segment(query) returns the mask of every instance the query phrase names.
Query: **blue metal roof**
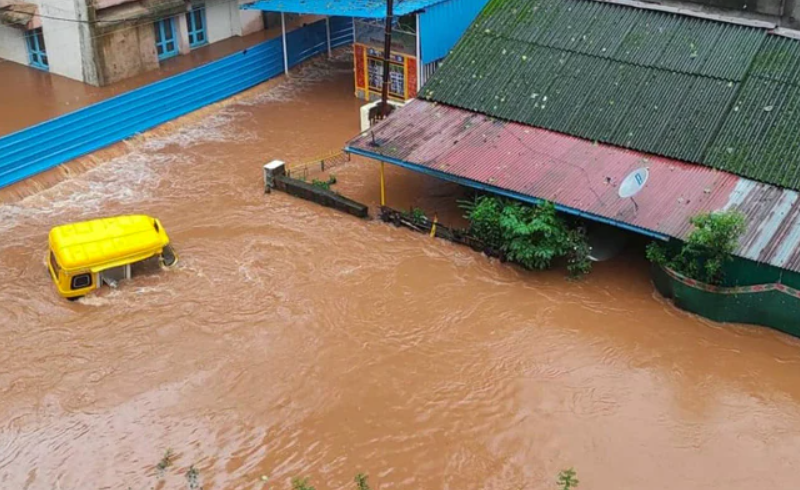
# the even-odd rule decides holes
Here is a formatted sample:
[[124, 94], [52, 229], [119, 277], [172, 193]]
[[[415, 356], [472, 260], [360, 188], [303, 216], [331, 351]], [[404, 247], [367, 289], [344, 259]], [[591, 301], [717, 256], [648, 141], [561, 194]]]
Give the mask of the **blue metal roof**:
[[[272, 12], [307, 14], [369, 18], [385, 18], [386, 10], [386, 0], [258, 0], [254, 2], [242, 5], [241, 9], [253, 9]], [[409, 14], [449, 0], [394, 0], [394, 15], [400, 16]]]

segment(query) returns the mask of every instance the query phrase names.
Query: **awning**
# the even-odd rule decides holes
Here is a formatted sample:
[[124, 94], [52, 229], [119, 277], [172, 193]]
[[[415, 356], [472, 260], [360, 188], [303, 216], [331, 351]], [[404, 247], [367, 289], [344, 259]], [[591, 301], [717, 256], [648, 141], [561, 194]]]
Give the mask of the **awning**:
[[[481, 114], [420, 100], [413, 100], [374, 128], [350, 142], [347, 151], [469, 186], [528, 202], [551, 201], [562, 211], [656, 237], [685, 239], [692, 230], [689, 219], [699, 213], [734, 208], [746, 216], [748, 227], [735, 253], [741, 257], [800, 272], [800, 196], [795, 192], [760, 183], [706, 167], [601, 144], [534, 127], [497, 120]], [[619, 198], [619, 185], [626, 176], [642, 167], [649, 168], [649, 177], [643, 189], [632, 198]]]
[[[258, 0], [254, 2], [242, 5], [241, 9], [253, 9], [272, 12], [334, 16], [369, 18], [386, 18], [386, 0]], [[447, 0], [395, 0], [394, 5], [394, 15], [399, 16], [410, 14]]]
[[31, 3], [16, 3], [0, 8], [0, 22], [15, 27], [23, 29], [35, 28], [39, 25], [33, 25], [38, 9], [38, 5]]

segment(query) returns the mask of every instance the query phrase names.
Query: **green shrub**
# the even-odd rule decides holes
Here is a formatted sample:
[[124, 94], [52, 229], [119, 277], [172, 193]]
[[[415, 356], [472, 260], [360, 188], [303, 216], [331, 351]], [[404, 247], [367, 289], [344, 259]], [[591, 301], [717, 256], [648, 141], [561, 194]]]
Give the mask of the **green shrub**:
[[561, 490], [569, 490], [578, 487], [579, 481], [575, 478], [576, 474], [575, 469], [571, 468], [560, 472], [557, 482]]
[[546, 269], [550, 267], [553, 260], [562, 257], [567, 259], [570, 275], [578, 276], [588, 273], [591, 268], [589, 257], [589, 247], [583, 232], [569, 227], [557, 213], [554, 204], [547, 202], [534, 206], [492, 196], [479, 196], [475, 200], [461, 204], [466, 213], [465, 218], [469, 220], [469, 233], [489, 248], [503, 253], [507, 259], [529, 269]]
[[414, 223], [418, 225], [424, 223], [428, 219], [424, 211], [421, 208], [415, 207], [402, 214], [409, 219]]
[[337, 183], [337, 179], [336, 179], [335, 175], [331, 175], [327, 181], [324, 181], [316, 179], [312, 179], [312, 185], [321, 189], [326, 190], [331, 190], [331, 186]]
[[670, 268], [688, 277], [708, 284], [721, 285], [724, 280], [724, 265], [733, 259], [733, 253], [736, 249], [739, 239], [746, 230], [745, 216], [736, 211], [724, 211], [726, 212], [703, 213], [691, 218], [690, 222], [694, 227], [679, 251], [673, 252], [660, 243], [651, 243], [646, 250], [647, 259], [658, 265]]
[[357, 490], [371, 490], [367, 482], [368, 476], [364, 474], [360, 473], [358, 474], [357, 474], [354, 481], [355, 481], [357, 488]]
[[300, 479], [302, 478], [294, 478], [292, 481], [292, 490], [315, 490], [315, 488], [309, 484], [309, 478]]

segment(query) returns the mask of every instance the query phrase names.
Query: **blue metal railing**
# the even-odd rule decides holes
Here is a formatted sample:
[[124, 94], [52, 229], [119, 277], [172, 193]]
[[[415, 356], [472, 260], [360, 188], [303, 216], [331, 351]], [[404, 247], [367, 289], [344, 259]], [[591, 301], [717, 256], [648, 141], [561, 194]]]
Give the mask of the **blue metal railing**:
[[[132, 136], [226, 98], [277, 76], [283, 72], [283, 55], [282, 42], [280, 38], [270, 40], [210, 63], [83, 108], [0, 138], [0, 189], [7, 186]], [[289, 65], [293, 66], [327, 50], [326, 27], [324, 19], [287, 34]], [[353, 38], [353, 25], [351, 17], [334, 17], [330, 20], [332, 46], [336, 47], [351, 43]]]

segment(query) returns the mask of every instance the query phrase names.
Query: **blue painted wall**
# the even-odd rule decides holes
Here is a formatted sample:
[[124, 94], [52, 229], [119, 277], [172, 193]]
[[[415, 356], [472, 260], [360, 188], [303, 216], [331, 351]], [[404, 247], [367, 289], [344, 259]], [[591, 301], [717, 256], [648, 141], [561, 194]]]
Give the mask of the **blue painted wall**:
[[421, 55], [423, 63], [427, 64], [445, 57], [454, 46], [469, 26], [488, 2], [488, 0], [451, 0], [428, 7], [420, 15]]
[[[196, 68], [0, 138], [0, 189], [71, 160], [122, 140], [213, 103], [217, 102], [279, 75], [283, 72], [283, 57], [282, 40], [278, 38], [257, 45], [248, 49]], [[289, 65], [294, 66], [311, 57], [327, 50], [325, 20], [288, 33], [287, 38]], [[353, 38], [353, 19], [346, 17], [333, 17], [331, 21], [331, 39], [334, 47], [351, 43]]]

